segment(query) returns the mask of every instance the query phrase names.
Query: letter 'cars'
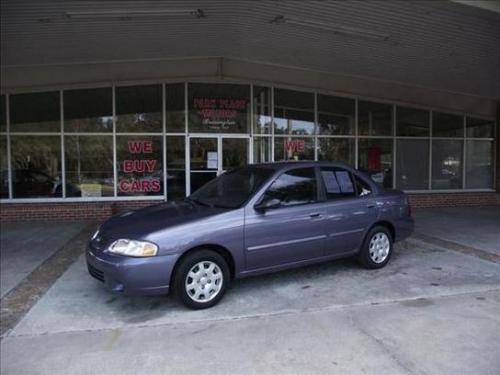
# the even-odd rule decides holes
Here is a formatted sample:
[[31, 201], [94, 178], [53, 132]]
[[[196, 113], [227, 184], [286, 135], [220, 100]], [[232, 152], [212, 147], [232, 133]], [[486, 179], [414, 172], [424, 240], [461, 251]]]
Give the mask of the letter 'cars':
[[228, 171], [205, 185], [184, 200], [164, 203], [118, 215], [103, 223], [90, 240], [86, 254], [89, 273], [95, 278], [103, 282], [113, 291], [126, 294], [162, 294], [171, 291], [188, 307], [198, 309], [212, 306], [220, 301], [231, 279], [254, 275], [356, 255], [362, 265], [368, 268], [381, 268], [390, 261], [394, 243], [410, 235], [414, 226], [407, 195], [400, 191], [383, 189], [363, 173], [344, 165], [319, 162], [289, 162], [252, 165]]

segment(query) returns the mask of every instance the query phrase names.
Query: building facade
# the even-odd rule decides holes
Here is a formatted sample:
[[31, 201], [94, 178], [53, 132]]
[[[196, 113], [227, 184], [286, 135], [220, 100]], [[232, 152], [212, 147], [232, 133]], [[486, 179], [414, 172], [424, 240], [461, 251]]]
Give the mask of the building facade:
[[138, 62], [25, 66], [6, 65], [2, 68], [5, 80], [2, 86], [0, 128], [1, 188], [1, 220], [85, 218], [105, 218], [118, 211], [185, 197], [211, 179], [228, 169], [254, 163], [288, 160], [324, 160], [341, 161], [366, 171], [380, 185], [409, 192], [414, 207], [461, 205], [500, 204], [499, 164], [497, 113], [498, 101], [494, 99], [398, 82], [382, 81], [315, 70], [221, 57]]

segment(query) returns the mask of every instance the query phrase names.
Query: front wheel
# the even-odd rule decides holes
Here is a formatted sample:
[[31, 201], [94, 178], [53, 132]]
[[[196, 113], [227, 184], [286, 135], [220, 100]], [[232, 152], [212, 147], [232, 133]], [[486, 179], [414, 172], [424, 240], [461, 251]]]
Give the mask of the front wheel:
[[208, 250], [200, 250], [188, 255], [180, 263], [175, 275], [174, 287], [175, 293], [183, 304], [192, 309], [202, 309], [211, 307], [218, 303], [222, 298], [229, 282], [229, 269], [227, 263], [223, 257], [214, 251]]
[[391, 233], [386, 227], [380, 226], [376, 226], [369, 231], [362, 246], [361, 250], [357, 258], [364, 267], [372, 269], [382, 268], [388, 263], [393, 251], [393, 241]]

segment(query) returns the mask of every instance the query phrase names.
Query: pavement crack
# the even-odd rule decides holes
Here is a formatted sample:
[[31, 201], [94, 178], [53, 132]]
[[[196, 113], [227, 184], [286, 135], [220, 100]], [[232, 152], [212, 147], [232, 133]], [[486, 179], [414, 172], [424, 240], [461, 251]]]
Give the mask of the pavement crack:
[[357, 329], [360, 333], [376, 343], [378, 348], [379, 348], [386, 354], [403, 370], [408, 374], [413, 375], [417, 374], [420, 375], [427, 375], [427, 373], [421, 370], [417, 369], [415, 364], [407, 359], [404, 359], [396, 352], [389, 346], [388, 346], [384, 340], [377, 337], [364, 328], [362, 324], [358, 321], [353, 318], [353, 316], [349, 316], [349, 319], [353, 328]]

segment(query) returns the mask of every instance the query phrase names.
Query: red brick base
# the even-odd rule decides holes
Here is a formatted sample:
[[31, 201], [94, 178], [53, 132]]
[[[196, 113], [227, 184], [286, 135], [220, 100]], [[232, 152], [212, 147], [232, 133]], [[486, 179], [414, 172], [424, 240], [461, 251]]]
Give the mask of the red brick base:
[[437, 193], [415, 194], [409, 194], [410, 201], [412, 208], [450, 207], [459, 206], [483, 206], [500, 205], [500, 193], [490, 192], [486, 192], [482, 193]]
[[102, 202], [62, 203], [9, 203], [0, 205], [0, 222], [15, 221], [46, 220], [56, 221], [77, 220], [103, 220], [108, 218], [117, 213], [130, 209], [134, 209], [143, 207], [162, 202], [160, 201], [126, 201]]
[[[108, 218], [115, 214], [126, 210], [139, 208], [158, 203], [162, 201], [116, 201], [112, 202], [87, 202], [77, 203], [73, 202], [63, 203], [6, 203], [0, 205], [0, 222], [14, 221], [46, 220], [55, 221], [78, 220], [103, 220]], [[410, 201], [413, 208], [445, 207], [460, 206], [481, 206], [500, 205], [500, 193], [492, 193], [448, 193], [410, 194]]]

